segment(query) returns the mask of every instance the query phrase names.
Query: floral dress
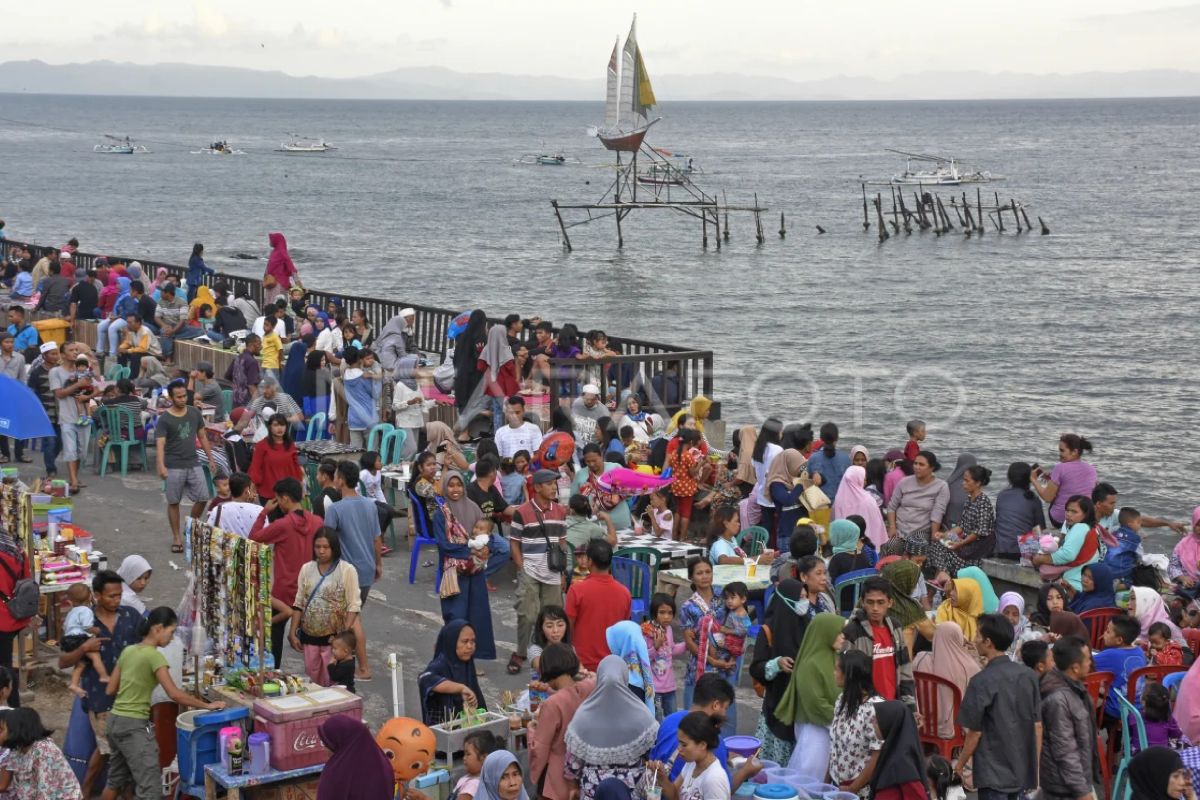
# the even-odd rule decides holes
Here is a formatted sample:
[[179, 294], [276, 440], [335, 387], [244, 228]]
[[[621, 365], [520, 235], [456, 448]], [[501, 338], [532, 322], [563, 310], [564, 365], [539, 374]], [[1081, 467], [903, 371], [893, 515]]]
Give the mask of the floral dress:
[[[713, 639], [713, 634], [718, 628], [713, 606], [696, 592], [680, 609], [679, 622], [682, 630], [693, 630], [695, 643], [702, 654], [710, 647], [717, 648], [714, 655], [724, 661], [730, 658], [728, 651], [721, 650]], [[694, 687], [699, 673], [697, 656], [689, 651], [686, 664], [685, 685]], [[723, 671], [706, 664], [705, 672], [714, 671], [733, 684], [734, 669]], [[720, 589], [714, 585], [714, 602], [719, 602]]]
[[79, 782], [62, 753], [50, 738], [46, 736], [23, 750], [11, 750], [5, 767], [12, 772], [11, 793], [19, 800], [81, 800], [82, 796]]
[[[863, 701], [852, 716], [842, 714], [843, 697], [839, 696], [835, 703], [833, 723], [830, 728], [830, 743], [829, 772], [832, 783], [839, 785], [856, 779], [870, 760], [872, 753], [881, 749], [884, 742], [877, 736], [875, 703], [884, 702], [881, 696], [872, 696]], [[858, 793], [862, 797], [870, 797], [870, 787], [866, 786]]]
[[563, 776], [579, 782], [581, 800], [594, 800], [597, 787], [604, 780], [614, 778], [622, 782], [637, 797], [642, 796], [636, 793], [645, 772], [645, 762], [643, 757], [633, 763], [625, 765], [596, 765], [588, 764], [567, 749]]
[[981, 563], [981, 559], [968, 557], [974, 552], [982, 552], [987, 543], [982, 540], [995, 535], [995, 509], [989, 497], [981, 492], [975, 497], [968, 500], [962, 511], [959, 524], [964, 537], [974, 533], [977, 537], [976, 541], [965, 547], [958, 550], [952, 550], [935, 541], [930, 543], [929, 559], [937, 570], [943, 570], [955, 577], [960, 569]]

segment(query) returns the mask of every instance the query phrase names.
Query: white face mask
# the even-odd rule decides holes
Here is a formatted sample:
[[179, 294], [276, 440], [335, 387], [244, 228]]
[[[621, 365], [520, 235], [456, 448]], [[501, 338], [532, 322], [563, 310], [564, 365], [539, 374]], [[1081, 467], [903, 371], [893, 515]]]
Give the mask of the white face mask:
[[810, 601], [806, 598], [802, 598], [797, 601], [793, 601], [779, 593], [777, 597], [784, 602], [784, 604], [795, 612], [799, 616], [806, 616], [809, 612], [811, 608]]

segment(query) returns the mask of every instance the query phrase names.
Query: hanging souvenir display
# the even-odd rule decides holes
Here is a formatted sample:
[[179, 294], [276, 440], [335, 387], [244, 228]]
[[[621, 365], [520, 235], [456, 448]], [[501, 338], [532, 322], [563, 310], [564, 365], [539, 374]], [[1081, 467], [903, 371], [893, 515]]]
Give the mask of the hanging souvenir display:
[[259, 664], [259, 653], [269, 653], [271, 646], [270, 629], [271, 605], [270, 590], [273, 572], [273, 548], [194, 520], [191, 529], [194, 559], [195, 591], [200, 619], [215, 655], [228, 668]]

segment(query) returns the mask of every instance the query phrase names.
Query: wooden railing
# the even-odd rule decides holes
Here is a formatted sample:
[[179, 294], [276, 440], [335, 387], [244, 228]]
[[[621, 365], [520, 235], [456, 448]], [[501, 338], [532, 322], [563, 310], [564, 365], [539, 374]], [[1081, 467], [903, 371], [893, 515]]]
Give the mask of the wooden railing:
[[[619, 394], [633, 385], [642, 386], [652, 405], [661, 412], [672, 413], [698, 393], [714, 399], [712, 352], [609, 334], [609, 346], [622, 355], [594, 361], [567, 361], [555, 359], [552, 364], [559, 367], [579, 367], [599, 363], [611, 364], [608, 380], [600, 387], [605, 401], [609, 398], [611, 380]], [[452, 320], [462, 312], [412, 302], [372, 298], [326, 291], [306, 286], [306, 301], [324, 308], [330, 299], [339, 301], [345, 314], [360, 310], [377, 333], [404, 308], [412, 307], [417, 313], [414, 335], [417, 348], [444, 360], [451, 342], [446, 335]], [[207, 285], [226, 284], [233, 296], [245, 293], [257, 302], [262, 303], [263, 292], [261, 279], [219, 272], [204, 280]], [[127, 264], [135, 260], [141, 264], [148, 284], [160, 268], [182, 281], [186, 273], [186, 267], [146, 258], [109, 254], [108, 262]], [[27, 247], [35, 261], [54, 248], [11, 240], [3, 240], [3, 255], [6, 260], [11, 247]], [[573, 395], [580, 389], [580, 381], [554, 381], [551, 391], [554, 396]], [[73, 265], [91, 269], [98, 254], [75, 252]], [[670, 386], [678, 386], [678, 396], [660, 396], [650, 388], [656, 384], [656, 378]], [[719, 419], [720, 403], [714, 403], [711, 415]], [[533, 331], [526, 329], [524, 336], [531, 341]], [[492, 323], [502, 323], [501, 319], [489, 317]]]

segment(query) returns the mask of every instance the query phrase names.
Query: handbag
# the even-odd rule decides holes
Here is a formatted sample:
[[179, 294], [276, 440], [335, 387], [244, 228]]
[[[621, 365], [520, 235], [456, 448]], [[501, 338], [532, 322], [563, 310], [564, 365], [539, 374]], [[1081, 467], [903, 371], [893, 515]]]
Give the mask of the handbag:
[[823, 508], [829, 508], [832, 504], [828, 496], [816, 485], [812, 485], [805, 489], [801, 495], [801, 502], [808, 510], [811, 513]]
[[0, 595], [13, 619], [17, 621], [28, 619], [34, 616], [38, 612], [40, 601], [40, 589], [38, 583], [30, 578], [19, 578], [13, 571], [5, 559], [0, 558], [0, 565], [13, 581], [13, 588], [9, 596]]
[[545, 526], [545, 519], [535, 503], [531, 503], [539, 522], [540, 533], [547, 545], [547, 567], [552, 573], [561, 574], [568, 572], [566, 552], [559, 546], [553, 545], [550, 541]]

